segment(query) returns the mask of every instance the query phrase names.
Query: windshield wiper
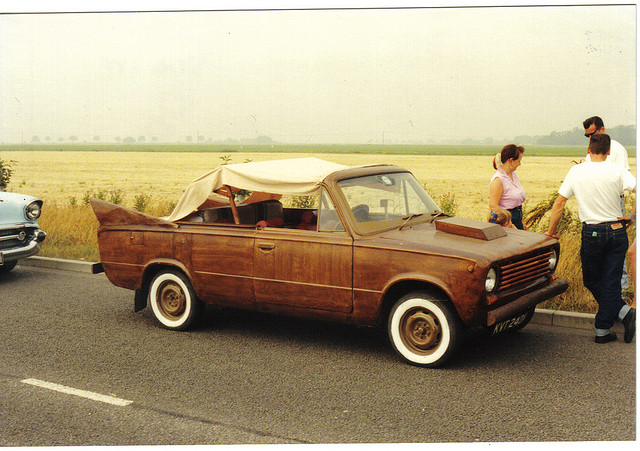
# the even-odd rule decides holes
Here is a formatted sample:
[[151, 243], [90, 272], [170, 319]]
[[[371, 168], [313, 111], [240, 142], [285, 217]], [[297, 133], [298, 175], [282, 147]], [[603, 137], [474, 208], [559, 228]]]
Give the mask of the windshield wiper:
[[410, 220], [420, 216], [424, 215], [424, 213], [418, 213], [416, 214], [412, 214], [406, 217], [403, 217], [404, 223], [400, 226], [399, 230], [403, 230], [402, 229]]
[[441, 216], [450, 216], [446, 214], [445, 213], [441, 211], [439, 212], [431, 213], [433, 217], [430, 219], [429, 223], [431, 223], [437, 218]]

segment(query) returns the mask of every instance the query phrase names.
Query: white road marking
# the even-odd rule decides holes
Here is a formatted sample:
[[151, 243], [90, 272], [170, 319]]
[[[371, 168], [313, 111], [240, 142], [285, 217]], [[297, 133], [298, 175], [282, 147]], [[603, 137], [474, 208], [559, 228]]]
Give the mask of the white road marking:
[[25, 379], [20, 382], [27, 384], [63, 393], [77, 396], [93, 400], [118, 406], [126, 406], [134, 402], [115, 397], [69, 387], [35, 379]]

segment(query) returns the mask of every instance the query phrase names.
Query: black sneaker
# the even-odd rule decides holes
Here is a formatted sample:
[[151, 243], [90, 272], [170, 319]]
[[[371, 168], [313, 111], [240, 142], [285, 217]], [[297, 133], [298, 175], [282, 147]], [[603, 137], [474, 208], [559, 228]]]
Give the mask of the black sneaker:
[[625, 316], [622, 322], [624, 329], [624, 339], [625, 343], [629, 343], [632, 341], [635, 334], [636, 318], [636, 308], [631, 308]]
[[595, 343], [602, 344], [617, 340], [617, 337], [615, 333], [615, 332], [610, 331], [607, 335], [601, 336], [596, 336], [595, 339]]

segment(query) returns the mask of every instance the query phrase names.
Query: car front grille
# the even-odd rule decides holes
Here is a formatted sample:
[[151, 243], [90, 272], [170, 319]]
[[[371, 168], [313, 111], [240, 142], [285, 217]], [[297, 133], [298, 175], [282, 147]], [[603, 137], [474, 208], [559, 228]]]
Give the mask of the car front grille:
[[539, 251], [533, 254], [526, 254], [507, 261], [500, 264], [499, 269], [500, 274], [498, 290], [504, 290], [513, 288], [523, 284], [529, 283], [535, 280], [550, 274], [549, 259], [552, 253], [552, 249], [548, 248]]
[[0, 229], [0, 250], [13, 248], [20, 247], [26, 245], [30, 237], [30, 230], [23, 228], [13, 228], [11, 229]]

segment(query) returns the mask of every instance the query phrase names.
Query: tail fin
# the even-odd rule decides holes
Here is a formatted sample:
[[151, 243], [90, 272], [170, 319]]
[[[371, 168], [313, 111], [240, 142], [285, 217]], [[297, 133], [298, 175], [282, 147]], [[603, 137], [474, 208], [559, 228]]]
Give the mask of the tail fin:
[[101, 226], [112, 225], [155, 225], [168, 228], [178, 228], [178, 225], [160, 218], [133, 210], [119, 205], [114, 204], [95, 198], [91, 198], [90, 202], [94, 212]]

